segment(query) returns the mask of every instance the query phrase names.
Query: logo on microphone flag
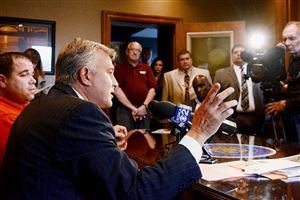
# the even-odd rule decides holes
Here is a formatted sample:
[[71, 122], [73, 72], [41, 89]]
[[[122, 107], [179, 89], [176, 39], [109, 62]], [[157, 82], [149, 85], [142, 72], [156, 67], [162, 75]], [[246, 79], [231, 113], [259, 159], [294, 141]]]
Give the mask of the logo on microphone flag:
[[186, 123], [188, 123], [189, 120], [192, 112], [192, 108], [189, 106], [181, 104], [177, 105], [176, 108], [175, 114], [171, 119], [171, 121], [175, 122], [179, 127], [183, 127]]

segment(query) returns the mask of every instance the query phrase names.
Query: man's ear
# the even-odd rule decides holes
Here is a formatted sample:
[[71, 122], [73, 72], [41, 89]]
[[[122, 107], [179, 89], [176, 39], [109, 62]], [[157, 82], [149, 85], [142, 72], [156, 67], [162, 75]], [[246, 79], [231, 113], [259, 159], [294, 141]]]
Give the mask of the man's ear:
[[91, 74], [91, 70], [90, 69], [86, 67], [82, 67], [79, 71], [79, 76], [78, 74], [79, 78], [78, 76], [80, 82], [85, 85], [90, 85]]
[[7, 79], [5, 75], [1, 74], [0, 75], [0, 86], [1, 88], [5, 88], [6, 86], [6, 84], [7, 80], [6, 82]]

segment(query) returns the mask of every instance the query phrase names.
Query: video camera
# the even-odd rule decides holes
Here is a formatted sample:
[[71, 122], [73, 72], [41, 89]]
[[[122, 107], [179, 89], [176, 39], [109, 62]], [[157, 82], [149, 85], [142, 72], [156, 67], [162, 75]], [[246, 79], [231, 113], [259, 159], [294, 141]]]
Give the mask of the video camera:
[[270, 49], [265, 52], [258, 52], [253, 55], [253, 54], [245, 51], [241, 53], [241, 57], [244, 61], [248, 63], [247, 70], [245, 77], [250, 78], [251, 76], [252, 81], [257, 83], [260, 82], [262, 83], [262, 88], [264, 96], [267, 102], [273, 101], [279, 98], [280, 85], [281, 81], [286, 80], [286, 73], [284, 65], [285, 52], [285, 48], [284, 44], [280, 43], [274, 47]]

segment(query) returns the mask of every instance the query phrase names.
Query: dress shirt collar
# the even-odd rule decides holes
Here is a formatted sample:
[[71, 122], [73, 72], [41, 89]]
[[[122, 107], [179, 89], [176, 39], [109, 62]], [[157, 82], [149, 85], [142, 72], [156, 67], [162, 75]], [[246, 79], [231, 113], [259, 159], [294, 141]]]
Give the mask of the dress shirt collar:
[[[247, 70], [247, 63], [245, 63], [242, 67], [237, 65], [233, 64], [233, 68], [235, 72], [237, 78], [239, 82], [240, 84], [241, 82], [241, 73], [243, 69], [243, 74], [246, 74]], [[250, 77], [249, 79], [251, 79]]]
[[200, 104], [201, 103], [198, 98], [195, 98], [195, 102], [198, 104]]
[[196, 106], [195, 105], [195, 110], [199, 108], [198, 107], [202, 104], [201, 103], [198, 98], [195, 98]]
[[183, 69], [178, 68], [179, 73], [184, 74], [184, 76], [186, 71], [187, 71], [188, 75], [191, 75], [192, 74], [193, 66], [192, 66], [187, 70], [181, 70]]
[[76, 88], [75, 90], [72, 86], [72, 88], [77, 95], [80, 99], [86, 100], [77, 90], [76, 92]]
[[245, 75], [247, 71], [247, 63], [243, 64], [245, 65], [240, 66], [233, 64], [234, 70], [240, 72], [239, 75], [241, 72], [242, 69]]

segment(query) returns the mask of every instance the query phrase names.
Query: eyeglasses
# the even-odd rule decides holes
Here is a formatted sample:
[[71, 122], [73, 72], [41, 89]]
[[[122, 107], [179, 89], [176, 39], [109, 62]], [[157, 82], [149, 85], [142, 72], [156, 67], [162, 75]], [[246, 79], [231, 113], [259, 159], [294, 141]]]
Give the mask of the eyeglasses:
[[139, 49], [134, 48], [130, 48], [127, 50], [134, 52], [141, 53], [141, 50]]

